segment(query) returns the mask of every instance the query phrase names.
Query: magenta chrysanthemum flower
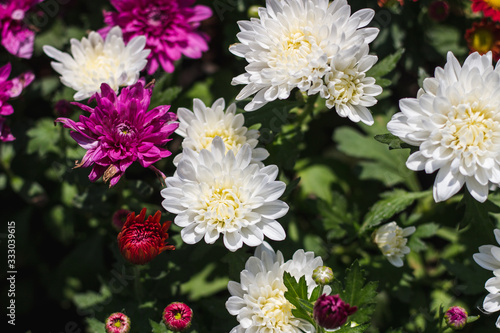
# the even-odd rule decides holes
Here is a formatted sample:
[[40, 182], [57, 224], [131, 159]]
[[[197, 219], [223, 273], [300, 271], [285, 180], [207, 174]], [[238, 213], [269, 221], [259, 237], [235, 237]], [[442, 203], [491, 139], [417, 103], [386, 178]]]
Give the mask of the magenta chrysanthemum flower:
[[166, 72], [174, 72], [174, 62], [183, 55], [190, 58], [200, 58], [203, 52], [208, 50], [207, 36], [197, 30], [201, 21], [210, 17], [213, 13], [208, 7], [201, 5], [192, 6], [195, 0], [110, 0], [111, 4], [115, 7], [118, 12], [103, 12], [105, 23], [109, 26], [99, 31], [104, 37], [111, 28], [116, 25], [122, 28], [124, 40], [127, 42], [132, 38], [139, 35], [143, 35], [147, 38], [146, 48], [151, 50], [148, 60], [147, 70], [148, 74], [154, 73], [160, 64]]
[[0, 141], [6, 142], [15, 140], [15, 137], [11, 134], [10, 129], [5, 123], [5, 118], [1, 116], [11, 115], [14, 111], [13, 107], [6, 102], [11, 98], [19, 96], [24, 88], [32, 82], [34, 78], [34, 74], [30, 72], [26, 72], [15, 78], [8, 80], [11, 71], [11, 67], [10, 63], [8, 63], [0, 68]]
[[73, 130], [70, 134], [77, 143], [88, 151], [80, 162], [75, 167], [86, 167], [94, 165], [89, 177], [90, 181], [95, 181], [102, 176], [105, 182], [110, 180], [110, 187], [115, 185], [128, 167], [136, 160], [144, 167], [150, 167], [156, 171], [152, 164], [163, 158], [170, 156], [171, 152], [163, 147], [169, 140], [169, 136], [177, 129], [176, 115], [168, 111], [170, 106], [162, 105], [148, 111], [152, 90], [152, 85], [144, 86], [144, 81], [140, 80], [134, 85], [123, 88], [118, 96], [109, 85], [102, 83], [101, 92], [94, 95], [91, 99], [95, 98], [97, 106], [93, 108], [75, 101], [71, 103], [90, 113], [89, 117], [81, 115], [78, 122], [65, 118], [57, 118], [55, 122], [62, 122], [64, 126]]
[[313, 309], [314, 320], [321, 326], [328, 329], [334, 329], [340, 327], [346, 323], [348, 316], [354, 314], [357, 310], [356, 306], [351, 306], [343, 301], [338, 295], [329, 295], [323, 294], [317, 299]]
[[163, 315], [163, 320], [168, 329], [175, 332], [180, 332], [184, 330], [190, 326], [192, 321], [193, 313], [190, 307], [184, 303], [178, 302], [173, 302], [167, 306], [164, 310]]
[[119, 231], [121, 231], [128, 217], [128, 216], [133, 212], [127, 209], [119, 209], [113, 214], [112, 219], [112, 223], [113, 227]]
[[21, 58], [31, 58], [33, 51], [34, 33], [24, 21], [25, 15], [29, 9], [43, 0], [9, 0], [0, 2], [0, 17], [1, 43], [9, 53]]
[[106, 319], [105, 326], [106, 333], [127, 333], [130, 331], [131, 323], [129, 317], [122, 313], [117, 312], [112, 314]]

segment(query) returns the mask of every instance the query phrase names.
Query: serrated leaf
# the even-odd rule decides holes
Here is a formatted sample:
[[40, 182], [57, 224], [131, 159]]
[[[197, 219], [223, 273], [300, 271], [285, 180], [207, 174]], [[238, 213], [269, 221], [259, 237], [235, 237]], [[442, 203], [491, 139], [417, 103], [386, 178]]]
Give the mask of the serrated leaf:
[[402, 211], [412, 204], [417, 199], [430, 195], [430, 191], [418, 192], [408, 192], [401, 190], [395, 190], [395, 191], [383, 194], [384, 199], [381, 200], [374, 204], [370, 210], [366, 215], [360, 232], [363, 232], [370, 228], [374, 227], [398, 213]]
[[377, 290], [378, 283], [371, 281], [365, 284], [365, 279], [364, 272], [360, 267], [357, 259], [346, 271], [346, 276], [344, 280], [344, 288], [342, 288], [342, 284], [336, 279], [332, 285], [332, 294], [339, 294], [342, 300], [352, 306], [357, 306], [358, 311], [348, 318], [357, 323], [363, 324], [369, 322], [371, 318], [371, 316], [375, 309], [375, 298], [377, 295]]
[[385, 75], [391, 72], [395, 68], [397, 63], [405, 51], [404, 49], [399, 49], [399, 50], [381, 60], [368, 71], [367, 70], [366, 76], [370, 76], [376, 78], [380, 78]]
[[425, 224], [419, 225], [413, 235], [415, 238], [415, 236], [421, 238], [428, 238], [434, 236], [437, 232], [440, 227], [440, 225], [436, 223], [427, 223]]
[[388, 145], [390, 150], [391, 149], [399, 149], [414, 148], [414, 147], [408, 144], [403, 141], [398, 137], [392, 134], [388, 133], [387, 134], [377, 135], [374, 136], [375, 140]]
[[287, 289], [285, 293], [285, 298], [292, 304], [297, 308], [300, 308], [300, 304], [299, 299], [307, 299], [307, 285], [305, 280], [305, 276], [302, 276], [298, 281], [289, 273], [285, 271], [283, 277], [283, 281]]

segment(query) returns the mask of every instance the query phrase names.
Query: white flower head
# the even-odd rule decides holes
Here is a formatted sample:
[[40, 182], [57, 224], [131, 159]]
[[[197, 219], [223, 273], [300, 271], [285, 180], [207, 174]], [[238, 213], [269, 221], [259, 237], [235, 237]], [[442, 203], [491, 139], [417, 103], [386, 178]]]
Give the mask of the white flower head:
[[382, 226], [377, 229], [374, 234], [374, 241], [378, 246], [381, 251], [391, 264], [397, 267], [403, 267], [403, 259], [404, 255], [410, 253], [410, 248], [406, 245], [407, 241], [407, 237], [415, 232], [415, 227], [411, 227], [401, 228], [393, 221]]
[[[485, 284], [485, 288], [489, 293], [485, 298], [483, 302], [483, 307], [486, 312], [491, 313], [496, 312], [500, 310], [500, 247], [492, 245], [484, 245], [479, 247], [479, 253], [472, 254], [474, 261], [481, 267], [492, 271], [495, 276], [487, 280]], [[500, 229], [494, 229], [495, 240], [500, 244]], [[496, 327], [500, 329], [500, 316], [499, 316], [496, 323]]]
[[143, 35], [132, 38], [125, 46], [120, 27], [116, 26], [110, 30], [105, 40], [95, 31], [90, 32], [88, 39], [84, 37], [81, 41], [71, 38], [71, 55], [60, 51], [51, 46], [44, 45], [43, 49], [46, 54], [59, 62], [51, 62], [53, 69], [60, 74], [61, 83], [77, 91], [74, 96], [74, 100], [82, 100], [90, 97], [95, 93], [100, 91], [101, 83], [106, 83], [117, 92], [119, 87], [132, 85], [138, 81], [140, 72], [146, 65], [150, 50], [144, 50], [146, 39]]
[[246, 68], [246, 72], [232, 79], [232, 85], [242, 84], [246, 85], [237, 96], [237, 101], [256, 94], [251, 102], [245, 106], [245, 111], [253, 111], [274, 100], [288, 98], [292, 89], [297, 88], [310, 94], [317, 93], [324, 84], [323, 78], [330, 70], [330, 62], [335, 55], [344, 50], [360, 47], [373, 41], [378, 33], [378, 28], [365, 28], [374, 16], [373, 9], [362, 9], [351, 15], [351, 9], [345, 0], [335, 0], [330, 4], [328, 0], [267, 0], [265, 8], [259, 8], [259, 19], [238, 22], [241, 32], [236, 35], [240, 42], [230, 46], [230, 52], [247, 60], [249, 64]]
[[476, 200], [483, 202], [487, 199], [489, 187], [500, 183], [500, 107], [500, 66], [492, 67], [492, 54], [480, 55], [476, 52], [468, 56], [462, 67], [450, 51], [444, 68], [436, 67], [435, 76], [424, 80], [423, 88], [419, 90], [417, 98], [407, 98], [400, 100], [400, 112], [395, 114], [387, 126], [389, 131], [411, 145], [418, 146], [419, 150], [411, 155], [406, 162], [408, 168], [416, 171], [423, 170], [427, 173], [432, 173], [438, 170], [433, 188], [435, 202], [446, 200], [458, 192], [465, 184], [469, 192]]
[[231, 150], [226, 150], [224, 142], [220, 137], [214, 137], [210, 150], [204, 149], [197, 153], [188, 148], [184, 149], [182, 158], [179, 162], [175, 175], [166, 179], [167, 188], [162, 190], [161, 195], [165, 198], [161, 204], [168, 211], [177, 215], [174, 220], [175, 224], [182, 227], [181, 236], [185, 243], [192, 244], [199, 242], [203, 238], [208, 245], [213, 243], [223, 234], [224, 244], [229, 250], [234, 251], [242, 247], [243, 243], [249, 246], [257, 246], [263, 242], [264, 236], [277, 241], [285, 239], [285, 231], [276, 219], [286, 215], [289, 205], [277, 199], [285, 192], [286, 184], [275, 180], [278, 174], [278, 168], [274, 165], [263, 167], [251, 162], [252, 150], [249, 144], [245, 144], [236, 154]]
[[[219, 98], [213, 103], [211, 107], [207, 107], [201, 100], [195, 98], [193, 101], [193, 111], [185, 108], [179, 108], [177, 114], [178, 116], [179, 126], [176, 133], [183, 137], [182, 147], [191, 149], [196, 152], [206, 149], [210, 150], [213, 139], [217, 136], [221, 137], [227, 150], [231, 149], [235, 155], [245, 144], [249, 144], [252, 149], [252, 163], [258, 163], [262, 168], [263, 164], [262, 161], [270, 155], [265, 148], [256, 148], [260, 134], [258, 130], [249, 130], [244, 125], [244, 116], [241, 114], [236, 114], [236, 104], [232, 103], [225, 111], [225, 102], [223, 98]], [[176, 156], [173, 163], [177, 165], [183, 154], [181, 153]]]
[[325, 76], [325, 85], [320, 92], [321, 97], [326, 99], [326, 105], [329, 109], [335, 107], [336, 112], [342, 117], [348, 117], [351, 121], [356, 122], [361, 121], [367, 125], [371, 125], [375, 122], [368, 108], [374, 105], [378, 102], [374, 97], [382, 93], [382, 88], [374, 83], [377, 81], [372, 77], [367, 77], [366, 72], [377, 62], [377, 57], [372, 55], [368, 55], [368, 46], [366, 43], [353, 54], [350, 52], [344, 52], [334, 56], [331, 62], [331, 69]]
[[[240, 283], [232, 281], [228, 282], [228, 289], [231, 295], [226, 303], [226, 307], [229, 313], [237, 317], [239, 325], [233, 328], [229, 333], [290, 333], [315, 332], [314, 326], [302, 319], [294, 317], [291, 312], [294, 307], [284, 296], [286, 289], [283, 280], [283, 272], [289, 272], [296, 280], [305, 275], [309, 293], [316, 287], [316, 283], [312, 280], [312, 275], [315, 268], [323, 265], [322, 257], [315, 257], [313, 252], [296, 251], [291, 260], [284, 262], [283, 256], [280, 250], [276, 252], [265, 242], [256, 249], [255, 256], [250, 257], [247, 261], [245, 268], [240, 274]], [[331, 288], [325, 285], [325, 293], [330, 293]]]

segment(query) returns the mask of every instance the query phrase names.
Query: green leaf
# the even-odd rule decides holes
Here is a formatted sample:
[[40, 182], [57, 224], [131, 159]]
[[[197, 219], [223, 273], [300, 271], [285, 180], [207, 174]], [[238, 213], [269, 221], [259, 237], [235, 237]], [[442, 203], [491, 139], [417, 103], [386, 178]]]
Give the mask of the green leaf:
[[300, 178], [300, 188], [305, 197], [311, 195], [320, 198], [328, 203], [332, 203], [333, 201], [331, 185], [339, 181], [338, 178], [332, 169], [325, 164], [319, 163], [315, 163], [308, 159], [304, 159], [297, 162], [295, 166], [295, 170]]
[[349, 317], [349, 320], [361, 324], [369, 322], [375, 309], [377, 290], [378, 282], [371, 281], [365, 284], [365, 272], [360, 268], [359, 264], [356, 260], [346, 271], [346, 276], [344, 280], [344, 288], [342, 287], [342, 283], [336, 279], [332, 285], [332, 294], [339, 294], [342, 300], [352, 306], [357, 306], [358, 309], [356, 313]]
[[368, 71], [367, 70], [366, 76], [369, 77], [380, 78], [385, 75], [391, 72], [396, 66], [398, 62], [402, 55], [405, 51], [404, 49], [400, 49], [393, 54], [388, 56], [381, 60]]
[[28, 129], [27, 134], [30, 139], [27, 145], [27, 153], [30, 154], [37, 152], [40, 157], [45, 156], [48, 152], [60, 153], [60, 149], [58, 145], [58, 142], [60, 138], [60, 129], [55, 126], [53, 119], [47, 118], [41, 118], [37, 123], [34, 128]]
[[374, 136], [375, 140], [388, 145], [390, 150], [391, 149], [397, 149], [416, 148], [408, 144], [403, 141], [398, 137], [392, 134], [388, 133], [387, 134], [377, 135]]
[[363, 232], [370, 228], [377, 226], [385, 220], [390, 218], [396, 214], [402, 211], [412, 204], [417, 199], [431, 195], [430, 191], [418, 192], [408, 192], [397, 189], [395, 191], [382, 194], [383, 199], [374, 204], [365, 217], [361, 230]]
[[468, 51], [463, 42], [463, 35], [462, 31], [457, 27], [440, 24], [435, 26], [431, 29], [427, 29], [426, 32], [427, 41], [433, 46], [436, 51], [444, 57], [446, 57], [447, 53], [451, 52], [457, 57], [459, 57], [467, 54]]
[[100, 321], [95, 318], [85, 318], [86, 321], [89, 329], [89, 332], [96, 333], [105, 333], [105, 323], [104, 323]]
[[292, 304], [298, 308], [300, 307], [299, 299], [307, 299], [307, 285], [305, 281], [305, 276], [301, 277], [298, 282], [296, 280], [291, 274], [285, 271], [283, 276], [283, 280], [287, 290], [285, 293], [285, 298]]
[[100, 292], [88, 291], [90, 292], [75, 294], [73, 300], [78, 308], [83, 309], [91, 308], [108, 300], [112, 295], [112, 294], [108, 287], [103, 285], [101, 288]]
[[168, 333], [168, 329], [167, 328], [162, 322], [158, 323], [150, 319], [149, 318], [149, 322], [152, 328], [152, 333]]

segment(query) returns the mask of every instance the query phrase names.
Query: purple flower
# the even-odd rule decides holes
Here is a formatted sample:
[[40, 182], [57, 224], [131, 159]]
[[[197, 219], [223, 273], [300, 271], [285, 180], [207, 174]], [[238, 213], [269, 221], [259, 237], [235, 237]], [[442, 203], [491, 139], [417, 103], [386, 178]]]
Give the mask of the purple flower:
[[330, 295], [322, 294], [317, 300], [314, 306], [313, 311], [314, 320], [321, 326], [328, 329], [334, 329], [339, 327], [345, 324], [347, 320], [348, 316], [354, 314], [357, 310], [356, 306], [351, 307], [348, 303], [346, 303], [337, 295]]
[[19, 96], [24, 88], [32, 82], [34, 78], [34, 74], [30, 72], [26, 72], [15, 78], [8, 80], [8, 78], [11, 72], [11, 67], [10, 63], [8, 63], [0, 68], [0, 141], [6, 142], [15, 140], [15, 137], [10, 132], [10, 128], [5, 123], [5, 118], [1, 116], [11, 115], [14, 111], [13, 107], [6, 102], [11, 98]]
[[73, 104], [90, 113], [89, 117], [81, 115], [78, 122], [65, 118], [57, 118], [55, 122], [62, 122], [64, 127], [72, 129], [70, 134], [75, 141], [88, 151], [80, 162], [74, 167], [86, 167], [95, 164], [88, 178], [93, 182], [102, 176], [105, 182], [110, 180], [110, 187], [115, 185], [128, 167], [136, 160], [144, 167], [148, 167], [157, 170], [151, 165], [161, 159], [170, 156], [171, 152], [163, 147], [169, 140], [169, 136], [177, 129], [176, 115], [168, 111], [170, 106], [163, 105], [148, 111], [152, 90], [151, 84], [145, 87], [143, 80], [139, 80], [136, 84], [122, 89], [119, 97], [105, 82], [101, 86], [101, 92], [94, 95], [91, 100], [95, 98], [97, 105], [94, 109], [84, 104], [73, 102]]
[[31, 58], [33, 51], [34, 33], [23, 20], [27, 11], [32, 7], [44, 0], [9, 0], [0, 2], [0, 16], [1, 42], [8, 52], [20, 58]]
[[147, 38], [146, 48], [151, 50], [148, 60], [147, 70], [148, 74], [154, 73], [160, 64], [166, 72], [174, 72], [174, 62], [184, 55], [190, 58], [200, 58], [203, 52], [208, 50], [207, 40], [208, 36], [196, 30], [201, 21], [210, 17], [213, 13], [208, 7], [201, 5], [191, 7], [195, 0], [111, 0], [111, 4], [115, 7], [118, 12], [103, 12], [105, 23], [109, 26], [99, 31], [104, 37], [112, 27], [117, 25], [122, 28], [124, 40], [127, 42], [135, 36], [143, 35]]

